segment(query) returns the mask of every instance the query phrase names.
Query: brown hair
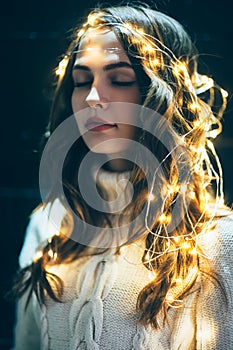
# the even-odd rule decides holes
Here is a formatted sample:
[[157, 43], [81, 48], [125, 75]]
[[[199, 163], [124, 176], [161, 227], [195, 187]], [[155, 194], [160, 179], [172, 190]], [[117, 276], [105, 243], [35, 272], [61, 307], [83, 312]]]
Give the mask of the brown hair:
[[[141, 90], [144, 106], [164, 116], [170, 127], [165, 123], [155, 124], [161, 135], [168, 133], [172, 144], [181, 146], [171, 152], [158, 140], [145, 130], [141, 130], [139, 142], [146, 147], [158, 158], [163, 170], [162, 175], [156, 179], [157, 183], [153, 193], [157, 204], [161, 203], [158, 216], [155, 210], [156, 205], [149, 201], [147, 215], [147, 226], [140, 228], [140, 235], [146, 236], [146, 249], [142, 258], [143, 264], [155, 274], [153, 280], [143, 288], [138, 297], [137, 308], [140, 313], [142, 323], [158, 327], [157, 315], [163, 309], [165, 319], [168, 308], [184, 298], [192, 289], [200, 273], [214, 275], [206, 260], [205, 271], [200, 263], [202, 253], [197, 241], [198, 234], [210, 230], [213, 219], [208, 209], [210, 204], [214, 202], [212, 187], [213, 178], [210, 160], [206, 151], [208, 147], [215, 156], [211, 139], [221, 131], [220, 119], [225, 107], [225, 99], [217, 85], [207, 77], [198, 74], [198, 53], [190, 38], [182, 26], [175, 20], [160, 12], [140, 6], [121, 6], [92, 10], [82, 27], [74, 30], [74, 37], [64, 57], [66, 64], [64, 73], [59, 79], [53, 104], [48, 128], [51, 134], [66, 118], [72, 115], [71, 98], [73, 87], [71, 73], [75, 55], [81, 39], [87, 31], [96, 28], [108, 28], [115, 32], [133, 65]], [[48, 244], [43, 249], [41, 256], [21, 272], [21, 276], [30, 271], [29, 278], [21, 277], [21, 282], [17, 286], [20, 295], [30, 288], [29, 298], [33, 291], [43, 303], [46, 291], [52, 299], [59, 301], [62, 293], [62, 280], [46, 271], [46, 267], [51, 264], [68, 263], [86, 254], [86, 246], [72, 240], [62, 233], [50, 238]], [[63, 174], [64, 191], [69, 204], [76, 215], [85, 221], [95, 224], [101, 222], [110, 225], [107, 215], [98, 212], [89, 207], [81, 196], [77, 179], [77, 172], [83, 157], [88, 151], [81, 138], [71, 149], [66, 159]], [[148, 195], [152, 184], [147, 183], [146, 176], [138, 166], [134, 166], [130, 179], [135, 189], [133, 205], [135, 216], [148, 205]], [[63, 230], [75, 230], [75, 220], [71, 211], [67, 208], [68, 213], [63, 223]], [[46, 201], [52, 203], [57, 196], [55, 184]], [[221, 100], [221, 109], [212, 109], [216, 97]], [[56, 260], [52, 259], [49, 253], [53, 249], [57, 255]], [[80, 160], [74, 164], [74, 155]], [[56, 167], [51, 158], [51, 166]], [[133, 227], [136, 236], [137, 227]], [[185, 150], [183, 155], [178, 152]], [[150, 172], [150, 163], [147, 170]]]

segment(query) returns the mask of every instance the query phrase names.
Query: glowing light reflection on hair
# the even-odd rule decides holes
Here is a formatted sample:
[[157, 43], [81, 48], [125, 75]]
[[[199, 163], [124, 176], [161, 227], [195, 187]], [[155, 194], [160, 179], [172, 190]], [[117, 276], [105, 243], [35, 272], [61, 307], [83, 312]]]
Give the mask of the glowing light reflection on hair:
[[[178, 60], [169, 49], [165, 47], [161, 42], [155, 44], [156, 40], [145, 33], [144, 29], [127, 22], [118, 25], [129, 35], [129, 39], [133, 45], [137, 46], [140, 56], [134, 56], [141, 59], [147, 67], [150, 77], [155, 76], [156, 69], [163, 66], [163, 61], [165, 56], [170, 54], [173, 59], [172, 72], [177, 78], [178, 83], [187, 87], [193, 95], [193, 100], [188, 103], [188, 107], [189, 111], [195, 114], [199, 113], [202, 107], [199, 103], [197, 95], [209, 90], [215, 85], [213, 79], [205, 75], [195, 73], [195, 77], [190, 77], [186, 63]], [[199, 254], [196, 242], [198, 235], [196, 231], [196, 227], [206, 212], [209, 206], [209, 199], [207, 192], [200, 197], [200, 205], [203, 211], [202, 215], [194, 227], [191, 219], [188, 215], [188, 208], [184, 208], [187, 212], [187, 217], [192, 229], [192, 243], [188, 241], [183, 242], [186, 237], [190, 237], [190, 232], [181, 236], [169, 236], [166, 230], [166, 226], [171, 222], [171, 215], [163, 213], [164, 203], [158, 220], [159, 226], [156, 232], [152, 232], [148, 226], [146, 216], [145, 221], [145, 225], [148, 231], [154, 236], [154, 240], [149, 248], [145, 258], [147, 263], [151, 263], [160, 256], [182, 249], [186, 250], [188, 254], [196, 256]], [[214, 148], [212, 141], [207, 140], [206, 145], [200, 145], [199, 147], [190, 146], [190, 148], [196, 155], [196, 163], [193, 168], [194, 172], [203, 177], [204, 187], [208, 186], [209, 182], [205, 180], [205, 173], [203, 169], [203, 163], [206, 166], [209, 179], [215, 179], [216, 185], [216, 207], [224, 203], [222, 181], [222, 173], [221, 166]], [[186, 192], [189, 199], [195, 200], [196, 196], [195, 191], [189, 188], [188, 184], [166, 184], [164, 191], [165, 201], [168, 196], [180, 192], [185, 198]], [[213, 122], [209, 116], [212, 113], [211, 108], [208, 112], [208, 120], [197, 119], [193, 121], [193, 127], [206, 130], [206, 137], [215, 138], [221, 131], [221, 127], [211, 130]], [[92, 14], [88, 16], [88, 22], [77, 33], [78, 39], [85, 33], [88, 26], [94, 27], [100, 24], [100, 15]], [[60, 62], [55, 74], [61, 77], [64, 73], [68, 62], [68, 55]], [[165, 251], [155, 252], [155, 243], [158, 238], [166, 238]], [[216, 160], [218, 171], [213, 168], [210, 159], [206, 150], [207, 146]], [[223, 112], [226, 104], [226, 99], [228, 95], [227, 91], [220, 89], [223, 99], [223, 106], [219, 113]], [[147, 198], [148, 207], [147, 216], [149, 211], [150, 202], [156, 199], [152, 189]], [[180, 136], [180, 143], [186, 145], [186, 138], [189, 134], [190, 133]], [[208, 227], [204, 227], [203, 230], [208, 230], [216, 212], [212, 211]], [[183, 97], [179, 96], [177, 102], [182, 110], [184, 101]], [[155, 279], [156, 275], [153, 270], [148, 273], [149, 280]], [[175, 302], [180, 302], [168, 296], [166, 300], [172, 305]], [[51, 249], [48, 253], [51, 258], [57, 257], [55, 252]], [[198, 268], [193, 265], [192, 272], [194, 275], [198, 273]], [[175, 283], [182, 283], [182, 279], [177, 278]], [[42, 252], [38, 252], [37, 256], [41, 257]], [[129, 50], [129, 54], [135, 54]], [[156, 47], [159, 44], [160, 48]], [[121, 249], [126, 249], [126, 246]]]
[[64, 75], [69, 59], [70, 58], [66, 55], [59, 63], [58, 66], [55, 71], [55, 74], [60, 77]]

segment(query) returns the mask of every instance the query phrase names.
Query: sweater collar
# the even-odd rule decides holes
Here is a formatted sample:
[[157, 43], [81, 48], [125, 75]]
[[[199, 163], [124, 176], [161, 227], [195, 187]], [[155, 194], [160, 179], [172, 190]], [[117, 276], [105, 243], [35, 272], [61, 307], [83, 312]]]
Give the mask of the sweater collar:
[[110, 201], [110, 203], [116, 202], [117, 200], [122, 201], [122, 205], [126, 203], [132, 195], [132, 190], [133, 190], [131, 182], [129, 181], [130, 177], [130, 171], [120, 172], [114, 172], [110, 171], [100, 168], [96, 173], [96, 182], [97, 186], [100, 190], [103, 197], [106, 201]]

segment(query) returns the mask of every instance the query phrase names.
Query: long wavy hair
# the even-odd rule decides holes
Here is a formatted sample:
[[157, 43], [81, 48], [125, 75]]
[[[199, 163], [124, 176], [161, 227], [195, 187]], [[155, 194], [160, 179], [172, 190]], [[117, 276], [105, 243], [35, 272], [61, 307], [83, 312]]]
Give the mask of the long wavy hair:
[[[79, 48], [79, 43], [88, 30], [99, 28], [108, 29], [114, 31], [133, 65], [141, 91], [142, 106], [147, 108], [164, 117], [155, 126], [161, 135], [161, 139], [155, 137], [145, 129], [141, 128], [138, 142], [149, 149], [159, 162], [162, 171], [149, 184], [147, 174], [136, 165], [132, 169], [130, 179], [134, 187], [134, 197], [131, 205], [135, 217], [146, 207], [144, 225], [140, 229], [132, 226], [132, 238], [145, 236], [146, 248], [141, 261], [152, 274], [152, 278], [138, 295], [137, 308], [142, 323], [158, 327], [158, 315], [162, 311], [166, 321], [168, 307], [181, 305], [183, 298], [192, 291], [199, 276], [216, 276], [207, 260], [203, 257], [198, 241], [199, 234], [210, 230], [217, 211], [213, 210], [221, 201], [221, 168], [211, 140], [222, 130], [220, 120], [226, 105], [225, 92], [210, 78], [198, 73], [198, 52], [184, 28], [177, 21], [158, 11], [140, 6], [122, 6], [96, 9], [91, 11], [83, 25], [74, 29], [71, 43], [59, 67], [63, 69], [58, 81], [45, 140], [65, 120], [72, 115], [71, 98], [73, 89], [72, 70], [76, 52]], [[34, 291], [41, 303], [45, 302], [45, 294], [60, 302], [63, 290], [63, 282], [56, 276], [47, 271], [47, 267], [55, 264], [68, 263], [87, 253], [87, 246], [71, 239], [64, 232], [71, 234], [76, 229], [74, 215], [67, 206], [67, 214], [63, 220], [61, 232], [50, 238], [32, 264], [21, 271], [19, 282], [15, 285], [19, 296], [29, 289], [28, 301]], [[63, 186], [67, 201], [75, 214], [85, 222], [104, 226], [111, 225], [108, 215], [97, 211], [86, 204], [80, 192], [77, 176], [79, 167], [85, 154], [89, 151], [81, 138], [71, 148], [64, 163], [63, 176]], [[53, 185], [44, 205], [57, 199], [56, 186], [56, 178]], [[169, 149], [160, 141], [164, 135], [168, 135], [169, 145], [175, 145]], [[149, 174], [151, 170], [149, 162], [146, 168]], [[51, 166], [56, 168], [51, 155]], [[212, 182], [217, 179], [215, 187]], [[199, 262], [205, 259], [204, 265]], [[216, 168], [220, 169], [220, 176]], [[61, 142], [58, 147], [63, 147]]]

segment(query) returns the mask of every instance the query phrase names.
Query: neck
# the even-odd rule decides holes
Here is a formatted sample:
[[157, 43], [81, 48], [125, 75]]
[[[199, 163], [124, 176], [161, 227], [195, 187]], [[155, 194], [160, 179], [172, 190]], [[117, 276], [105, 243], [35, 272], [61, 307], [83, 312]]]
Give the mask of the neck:
[[114, 159], [109, 160], [104, 164], [103, 168], [106, 170], [114, 172], [122, 172], [132, 170], [133, 166], [133, 164], [131, 161], [124, 159], [120, 158], [116, 158]]

